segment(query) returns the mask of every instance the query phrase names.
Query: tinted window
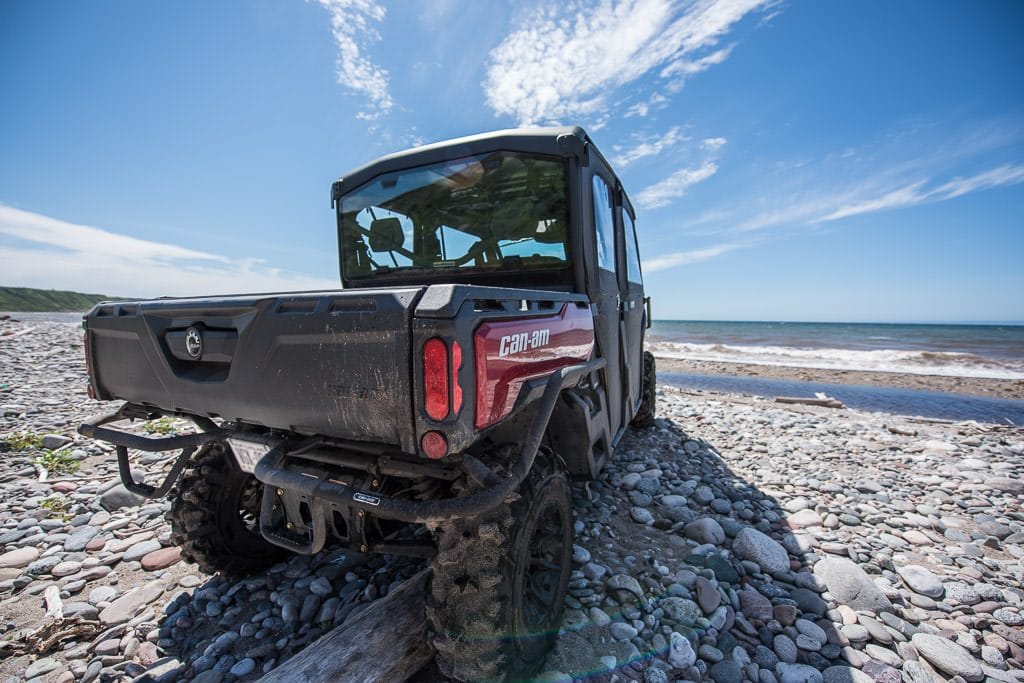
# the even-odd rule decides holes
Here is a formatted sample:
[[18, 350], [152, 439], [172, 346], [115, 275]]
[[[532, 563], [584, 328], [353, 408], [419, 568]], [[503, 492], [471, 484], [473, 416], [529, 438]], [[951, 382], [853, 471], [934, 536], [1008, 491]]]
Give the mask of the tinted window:
[[610, 197], [610, 190], [605, 180], [596, 174], [593, 178], [593, 190], [595, 225], [597, 233], [598, 261], [599, 267], [615, 272], [615, 252], [614, 223]]
[[625, 236], [627, 268], [627, 273], [629, 282], [641, 284], [643, 283], [634, 223], [630, 215], [624, 209], [622, 214]]

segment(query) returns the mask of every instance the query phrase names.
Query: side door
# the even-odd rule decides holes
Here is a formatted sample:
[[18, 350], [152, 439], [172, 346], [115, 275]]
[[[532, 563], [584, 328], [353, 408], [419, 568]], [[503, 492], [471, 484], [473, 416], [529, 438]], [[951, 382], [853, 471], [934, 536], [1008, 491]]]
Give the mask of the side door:
[[593, 174], [591, 178], [591, 202], [596, 250], [596, 268], [588, 279], [591, 300], [596, 306], [595, 332], [600, 353], [607, 363], [604, 371], [609, 431], [613, 440], [625, 423], [623, 419], [624, 409], [622, 383], [620, 304], [621, 298], [617, 252], [614, 186], [611, 174], [606, 174], [599, 164], [592, 162]]
[[622, 252], [625, 262], [619, 273], [619, 281], [621, 301], [620, 308], [620, 339], [624, 380], [622, 390], [625, 407], [624, 420], [628, 423], [634, 416], [641, 398], [643, 376], [643, 344], [647, 325], [643, 281], [637, 243], [633, 208], [621, 189], [618, 194], [619, 200], [616, 212], [620, 220]]

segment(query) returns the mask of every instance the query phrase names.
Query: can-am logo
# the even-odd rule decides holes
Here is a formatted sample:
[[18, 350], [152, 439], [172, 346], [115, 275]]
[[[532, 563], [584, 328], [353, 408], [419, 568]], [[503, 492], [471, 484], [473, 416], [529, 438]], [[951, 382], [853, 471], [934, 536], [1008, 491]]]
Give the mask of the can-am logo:
[[503, 357], [524, 351], [541, 347], [548, 344], [550, 339], [550, 329], [545, 328], [533, 331], [532, 333], [526, 332], [503, 336], [500, 338], [499, 349], [499, 357]]

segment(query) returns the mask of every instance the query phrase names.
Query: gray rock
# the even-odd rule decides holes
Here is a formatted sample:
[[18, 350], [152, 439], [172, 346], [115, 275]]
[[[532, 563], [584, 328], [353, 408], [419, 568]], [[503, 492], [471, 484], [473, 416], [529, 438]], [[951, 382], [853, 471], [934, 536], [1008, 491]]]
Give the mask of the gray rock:
[[99, 586], [90, 591], [88, 598], [89, 602], [95, 605], [101, 602], [109, 602], [115, 598], [117, 594], [116, 588], [108, 585], [103, 586]]
[[743, 679], [743, 674], [739, 665], [733, 659], [728, 659], [717, 663], [710, 667], [709, 672], [710, 677], [717, 683], [740, 683]]
[[122, 561], [127, 562], [139, 560], [144, 556], [151, 552], [158, 550], [162, 547], [160, 542], [155, 539], [150, 539], [133, 544], [127, 549], [122, 557]]
[[959, 675], [969, 682], [973, 683], [983, 680], [985, 676], [980, 665], [967, 650], [955, 643], [939, 636], [919, 632], [912, 637], [911, 642], [921, 655], [939, 670], [951, 675]]
[[34, 547], [23, 547], [12, 550], [0, 555], [0, 569], [9, 568], [20, 569], [28, 566], [39, 558], [39, 550]]
[[764, 570], [770, 574], [780, 573], [788, 570], [790, 565], [788, 553], [778, 542], [761, 532], [751, 527], [746, 527], [738, 534], [733, 543], [733, 553], [741, 559], [754, 562]]
[[680, 624], [688, 626], [693, 626], [703, 614], [699, 606], [694, 602], [688, 599], [676, 597], [662, 598], [659, 604], [666, 617]]
[[720, 524], [712, 518], [704, 517], [693, 521], [685, 525], [683, 530], [686, 537], [701, 544], [710, 544], [719, 545], [724, 543], [726, 536]]
[[639, 599], [643, 599], [644, 593], [636, 579], [628, 575], [622, 574], [617, 574], [610, 577], [605, 583], [606, 588], [610, 591], [616, 591], [616, 597], [621, 600], [623, 592], [631, 594]]
[[326, 597], [334, 592], [333, 586], [329, 580], [323, 577], [318, 577], [312, 581], [309, 586], [310, 591], [316, 595], [322, 597]]
[[41, 658], [30, 664], [24, 672], [25, 679], [32, 679], [44, 675], [61, 667], [62, 663], [58, 660], [53, 658]]
[[132, 589], [123, 596], [114, 601], [99, 614], [100, 621], [107, 625], [116, 625], [127, 621], [132, 618], [139, 609], [158, 598], [165, 591], [161, 581], [153, 581]]
[[609, 625], [609, 631], [613, 638], [617, 640], [629, 640], [636, 636], [638, 632], [635, 628], [627, 624], [620, 622], [615, 622]]
[[926, 568], [918, 565], [906, 565], [895, 569], [910, 589], [922, 595], [935, 599], [941, 598], [944, 593], [944, 586], [938, 577]]
[[793, 640], [784, 634], [777, 634], [773, 640], [773, 649], [778, 658], [783, 662], [791, 663], [796, 662], [798, 651], [797, 647]]
[[686, 669], [693, 665], [697, 660], [697, 656], [693, 649], [690, 641], [677, 632], [672, 631], [669, 638], [668, 662], [677, 669]]
[[244, 658], [235, 663], [230, 669], [230, 673], [235, 676], [242, 677], [252, 673], [256, 667], [256, 662], [251, 658]]
[[632, 507], [630, 514], [631, 518], [637, 523], [647, 525], [654, 522], [654, 516], [650, 511], [642, 507]]
[[873, 582], [863, 569], [849, 559], [831, 557], [819, 561], [813, 568], [814, 575], [822, 579], [832, 595], [840, 604], [844, 604], [855, 610], [866, 610], [878, 612], [892, 610], [892, 603]]
[[86, 545], [95, 537], [99, 534], [99, 530], [91, 526], [83, 526], [70, 535], [64, 544], [64, 550], [68, 552], [79, 552], [85, 549]]
[[146, 500], [142, 497], [129, 491], [122, 484], [118, 484], [112, 488], [100, 497], [100, 506], [105, 510], [109, 512], [113, 512], [123, 507], [130, 507], [137, 506]]
[[42, 437], [40, 444], [43, 449], [52, 450], [58, 449], [68, 444], [72, 443], [72, 439], [63, 435], [55, 434], [47, 434]]
[[822, 671], [823, 683], [874, 683], [874, 679], [857, 669], [847, 666], [832, 666]]
[[792, 663], [781, 662], [776, 668], [776, 673], [780, 683], [823, 683], [823, 675], [819, 670], [809, 665]]

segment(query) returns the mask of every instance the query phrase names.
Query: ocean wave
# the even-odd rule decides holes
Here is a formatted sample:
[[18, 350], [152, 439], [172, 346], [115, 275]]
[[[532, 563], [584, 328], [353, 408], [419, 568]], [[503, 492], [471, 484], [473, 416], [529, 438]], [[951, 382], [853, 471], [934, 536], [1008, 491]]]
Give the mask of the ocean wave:
[[723, 344], [702, 344], [671, 342], [652, 342], [650, 347], [655, 356], [691, 360], [841, 370], [886, 372], [964, 377], [1024, 380], [1024, 363], [994, 360], [968, 353], [942, 352], [895, 349], [856, 350], [832, 348], [803, 348], [780, 346], [743, 346]]

